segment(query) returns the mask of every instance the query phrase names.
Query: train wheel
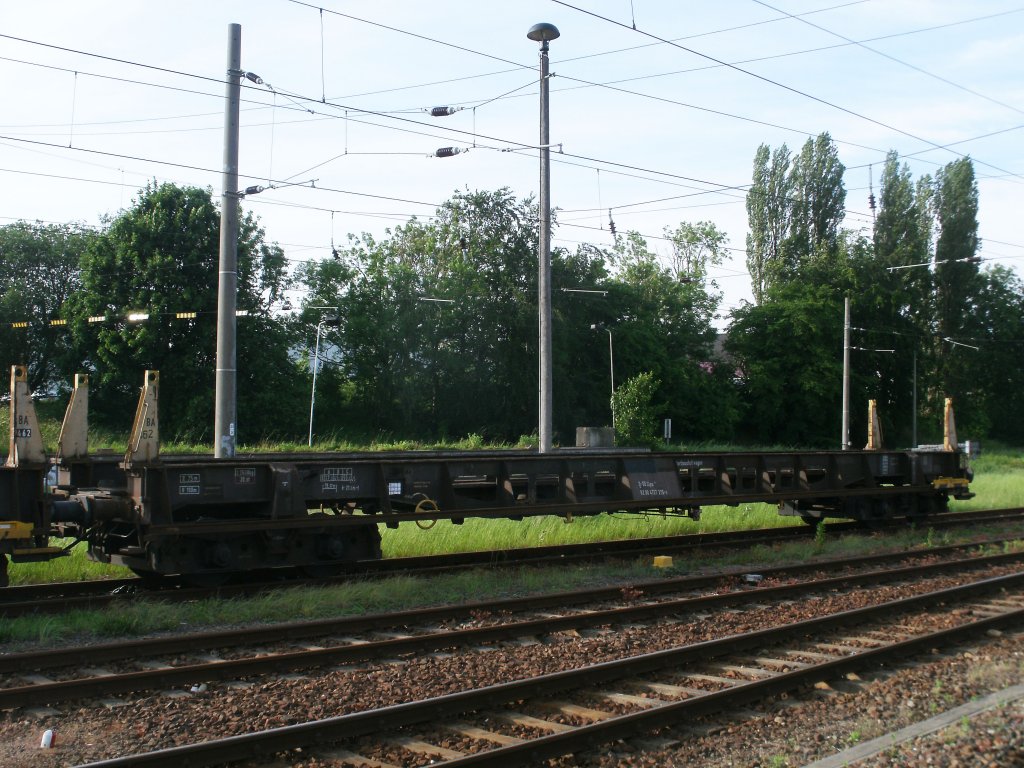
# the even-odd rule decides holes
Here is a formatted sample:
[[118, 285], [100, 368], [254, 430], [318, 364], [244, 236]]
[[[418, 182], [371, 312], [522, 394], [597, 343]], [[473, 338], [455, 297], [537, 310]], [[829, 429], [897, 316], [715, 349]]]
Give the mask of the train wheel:
[[381, 541], [381, 536], [377, 525], [368, 525], [356, 530], [358, 531], [356, 535], [358, 552], [356, 559], [365, 560], [378, 560], [382, 558]]
[[186, 540], [183, 545], [187, 548], [188, 556], [182, 560], [189, 564], [181, 569], [180, 582], [193, 587], [210, 589], [222, 586], [237, 572], [241, 570], [238, 559], [237, 541], [225, 539], [198, 539]]
[[882, 498], [872, 498], [866, 500], [862, 507], [862, 516], [861, 518], [863, 526], [870, 530], [879, 530], [884, 527], [891, 517], [893, 511], [891, 506], [887, 500]]
[[929, 505], [927, 501], [916, 496], [911, 496], [906, 500], [905, 511], [905, 519], [908, 524], [912, 526], [916, 526], [927, 520], [929, 512]]

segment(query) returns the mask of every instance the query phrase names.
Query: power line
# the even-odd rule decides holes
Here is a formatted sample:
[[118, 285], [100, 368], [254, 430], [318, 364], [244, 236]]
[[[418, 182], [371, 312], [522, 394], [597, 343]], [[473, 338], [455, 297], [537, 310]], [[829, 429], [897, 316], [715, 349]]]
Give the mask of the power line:
[[444, 41], [378, 22], [373, 21], [352, 15], [332, 10], [322, 9], [318, 6], [299, 0], [288, 0], [288, 2], [318, 11], [323, 10], [330, 14], [418, 39], [487, 58], [522, 69], [536, 71], [536, 67], [525, 65], [491, 54]]
[[[568, 157], [576, 157], [592, 163], [601, 163], [606, 162], [596, 158], [570, 154]], [[696, 179], [691, 179], [697, 183], [712, 184], [722, 187], [725, 189], [731, 189], [727, 186], [704, 180]], [[635, 166], [622, 166], [624, 167], [646, 173], [658, 173], [653, 171]], [[371, 112], [369, 113], [385, 117], [389, 117], [388, 113], [380, 112]], [[721, 190], [703, 190], [698, 194], [707, 194], [713, 192], [717, 193]], [[376, 123], [366, 121], [362, 121], [367, 124], [379, 127], [391, 127], [389, 126], [382, 126]], [[161, 71], [174, 72], [174, 70], [168, 70], [164, 68], [154, 67], [153, 68]], [[121, 62], [126, 61], [122, 59], [112, 59], [109, 57], [99, 57]], [[730, 187], [738, 190], [750, 185], [739, 185], [741, 186]], [[327, 118], [334, 119], [343, 119], [339, 117], [341, 116], [331, 115]], [[397, 128], [393, 128], [396, 130], [404, 130], [413, 133], [418, 133], [415, 131], [409, 131], [409, 129]], [[426, 203], [420, 203], [416, 201], [408, 201], [416, 204], [427, 205], [431, 205]], [[139, 66], [149, 66], [147, 65], [139, 64], [136, 62], [126, 62], [136, 64]], [[303, 111], [315, 114], [312, 110], [303, 109]], [[664, 181], [659, 179], [648, 179], [648, 181]], [[690, 177], [678, 176], [676, 177], [679, 178], [687, 179]], [[194, 168], [193, 166], [179, 166], [181, 167]], [[641, 205], [644, 203], [637, 203], [629, 205]], [[270, 105], [261, 105], [262, 109]], [[491, 140], [506, 141], [502, 139], [493, 139]], [[635, 94], [641, 96], [647, 96], [644, 94]], [[383, 199], [397, 199], [395, 198], [388, 198], [384, 197]], [[516, 65], [521, 69], [523, 65]], [[216, 80], [213, 81], [220, 83], [222, 81]], [[389, 29], [396, 29], [391, 27], [385, 27]], [[146, 161], [149, 162], [159, 162], [161, 161]], [[186, 75], [189, 73], [178, 73], [181, 74]], [[216, 98], [222, 98], [219, 94]], [[132, 158], [135, 159], [139, 159], [146, 160], [142, 158]], [[401, 29], [396, 31], [404, 32]], [[187, 75], [191, 76], [200, 77], [195, 75]], [[419, 125], [424, 125], [421, 123], [416, 123]], [[212, 94], [202, 94], [205, 95], [214, 95]], [[476, 136], [475, 131], [472, 135]], [[692, 105], [683, 105], [687, 107]], [[524, 147], [529, 145], [520, 145]], [[210, 169], [209, 172], [215, 172]], [[61, 49], [64, 50], [72, 50], [70, 49]], [[441, 129], [444, 130], [452, 130], [450, 129]], [[207, 80], [211, 78], [203, 78]], [[597, 86], [601, 84], [593, 84]], [[197, 91], [194, 93], [202, 93]], [[328, 188], [320, 188], [324, 190]], [[341, 190], [342, 192], [346, 192], [345, 190]], [[154, 86], [157, 87], [164, 87], [162, 86]], [[796, 130], [794, 129], [786, 129], [789, 130]], [[428, 134], [420, 134], [423, 135], [430, 135]], [[209, 170], [207, 169], [199, 169], [202, 170]], [[349, 193], [352, 194], [359, 194], [357, 193]], [[287, 109], [288, 107], [281, 107]], [[58, 147], [62, 149], [65, 147]], [[372, 23], [371, 21], [366, 23]], [[423, 39], [429, 39], [428, 37]], [[438, 40], [433, 42], [439, 42]], [[469, 50], [468, 48], [463, 50]], [[90, 55], [89, 53], [84, 55]], [[630, 91], [624, 91], [628, 93]], [[566, 162], [565, 160], [560, 162]], [[614, 170], [609, 172], [615, 172]]]
[[220, 79], [148, 64], [144, 64], [134, 61], [52, 44], [0, 33], [0, 38], [42, 47], [63, 52], [131, 66], [140, 67], [169, 74], [188, 77], [223, 85], [224, 81]]
[[[783, 15], [777, 18], [764, 20], [687, 35], [672, 39], [673, 42], [703, 37], [746, 29], [779, 22], [786, 20]], [[614, 54], [634, 51], [657, 46], [662, 43], [655, 42], [608, 51], [589, 54], [561, 60], [561, 63], [572, 62]], [[816, 14], [860, 4], [870, 0], [855, 0], [853, 1], [801, 13], [796, 15], [800, 16]]]
[[862, 42], [853, 40], [841, 34], [808, 20], [774, 7], [763, 0], [752, 0], [756, 3], [771, 10], [843, 40], [850, 44], [855, 45], [873, 53], [958, 89], [1021, 114], [1024, 114], [1024, 110], [962, 85], [891, 55], [871, 47]]
[[[0, 140], [15, 141], [34, 145], [51, 147], [112, 157], [187, 169], [208, 173], [220, 173], [219, 169], [213, 169], [175, 162], [78, 147], [68, 147], [51, 143], [0, 135]], [[319, 190], [412, 204], [432, 207], [436, 208], [438, 204], [388, 196], [320, 186], [310, 187]], [[254, 179], [264, 179], [262, 177], [240, 174], [243, 178]], [[272, 183], [288, 184], [288, 179], [272, 181]]]
[[[639, 29], [633, 31], [677, 48], [693, 55], [701, 57], [792, 93], [895, 132], [936, 148], [942, 148], [942, 146], [930, 140], [918, 136], [910, 132], [842, 106], [835, 103], [730, 63], [725, 62], [710, 55], [668, 40], [652, 33]], [[572, 5], [564, 0], [551, 0], [556, 3], [619, 27], [630, 29], [627, 25], [596, 13]], [[980, 160], [975, 161], [999, 171], [1024, 179], [1024, 175], [1012, 172]], [[962, 157], [961, 153], [953, 153]]]
[[[671, 103], [690, 108], [704, 111], [708, 111], [735, 119], [751, 121], [757, 123], [784, 130], [792, 131], [806, 135], [811, 135], [808, 132], [783, 126], [767, 123], [742, 116], [703, 108], [696, 105], [689, 104], [659, 97], [655, 97], [626, 89], [621, 89], [607, 84], [599, 83], [595, 83], [575, 78], [566, 78], [583, 84], [588, 87], [604, 87], [642, 97], [647, 98], [653, 98], [662, 101], [667, 101]], [[102, 59], [155, 70], [157, 71], [173, 73], [178, 75], [214, 81], [219, 83], [221, 81], [215, 79], [178, 70], [173, 70], [128, 60], [62, 47], [16, 37], [0, 35], [0, 37], [7, 37], [27, 43], [53, 48], [86, 56], [91, 56]], [[403, 130], [415, 134], [429, 136], [443, 140], [446, 137], [432, 134], [394, 127], [368, 121], [362, 121], [356, 120], [347, 116], [328, 115], [323, 116], [330, 119], [341, 119], [350, 120], [380, 128], [389, 128], [393, 130]], [[444, 45], [452, 45], [430, 38], [426, 38], [407, 31], [386, 25], [382, 25], [369, 21], [355, 17], [351, 17], [344, 14], [337, 14], [353, 19], [401, 33], [421, 38]], [[488, 140], [506, 143], [511, 143], [526, 147], [530, 146], [497, 137], [493, 137], [460, 130], [442, 127], [443, 131], [455, 132], [460, 134], [474, 136], [474, 142], [476, 137], [479, 136]], [[390, 117], [395, 113], [372, 110], [365, 110], [354, 107], [347, 107], [343, 105], [336, 105], [331, 102], [320, 102], [323, 103], [328, 103], [332, 106], [375, 116], [386, 118]], [[147, 83], [140, 81], [128, 80], [124, 78], [109, 78], [114, 80], [155, 87], [164, 88], [170, 88], [170, 87], [157, 84]], [[350, 153], [346, 152], [298, 173], [288, 177], [289, 179], [307, 172], [321, 166], [326, 163]], [[185, 89], [173, 89], [195, 94], [208, 96], [219, 99], [223, 99], [223, 95], [211, 94]], [[30, 62], [26, 62], [19, 60], [14, 60], [22, 63], [56, 69], [61, 71], [72, 72], [73, 70]], [[676, 176], [679, 178], [716, 186], [725, 186], [713, 182], [682, 176]], [[312, 103], [317, 103], [317, 100], [310, 97], [305, 97], [298, 94], [289, 94], [282, 92], [289, 96]], [[313, 115], [319, 115], [324, 114], [297, 104], [294, 108]], [[634, 170], [638, 170], [646, 173], [662, 173], [636, 167], [637, 166], [627, 166]], [[581, 156], [576, 156], [591, 162], [606, 162], [595, 158], [585, 158]], [[462, 50], [479, 53], [460, 46], [452, 46]], [[408, 121], [421, 126], [426, 127], [426, 124], [416, 121]], [[313, 7], [305, 3], [298, 2], [298, 0], [289, 0], [298, 4]], [[854, 144], [856, 146], [874, 151], [882, 151]], [[261, 108], [266, 108], [271, 106], [259, 102], [255, 102], [260, 104]], [[722, 62], [720, 66], [734, 66]], [[109, 77], [104, 75], [91, 75], [98, 77]], [[835, 140], [839, 143], [849, 143], [841, 140]], [[734, 188], [741, 188], [748, 185], [742, 185]], [[190, 130], [208, 130], [206, 129], [187, 129]], [[274, 93], [281, 92], [281, 91], [275, 89]], [[277, 108], [276, 104], [271, 108]], [[282, 108], [289, 109], [289, 107], [280, 107]]]

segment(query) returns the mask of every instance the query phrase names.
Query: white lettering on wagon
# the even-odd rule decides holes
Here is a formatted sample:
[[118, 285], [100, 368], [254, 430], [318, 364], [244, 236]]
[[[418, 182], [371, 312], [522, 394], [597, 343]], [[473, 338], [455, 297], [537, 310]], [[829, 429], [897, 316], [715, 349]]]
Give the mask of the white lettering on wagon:
[[668, 491], [660, 487], [655, 482], [640, 479], [637, 483], [637, 495], [641, 497], [668, 497]]
[[360, 492], [360, 485], [356, 479], [354, 468], [350, 467], [329, 467], [321, 470], [320, 475], [321, 491], [325, 493], [329, 492], [339, 495], [356, 493]]
[[355, 481], [354, 469], [351, 467], [332, 467], [322, 469], [320, 475], [320, 481], [324, 483], [335, 482], [333, 483], [346, 482], [350, 483]]

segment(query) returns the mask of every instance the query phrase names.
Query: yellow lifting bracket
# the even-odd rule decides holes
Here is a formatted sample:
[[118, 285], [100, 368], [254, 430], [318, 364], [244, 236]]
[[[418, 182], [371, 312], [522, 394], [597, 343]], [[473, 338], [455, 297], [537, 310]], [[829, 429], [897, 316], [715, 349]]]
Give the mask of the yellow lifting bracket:
[[18, 540], [31, 539], [33, 527], [33, 523], [16, 521], [0, 521], [0, 540]]
[[868, 425], [868, 440], [864, 450], [877, 451], [882, 450], [882, 432], [879, 419], [876, 400], [872, 399], [869, 402]]

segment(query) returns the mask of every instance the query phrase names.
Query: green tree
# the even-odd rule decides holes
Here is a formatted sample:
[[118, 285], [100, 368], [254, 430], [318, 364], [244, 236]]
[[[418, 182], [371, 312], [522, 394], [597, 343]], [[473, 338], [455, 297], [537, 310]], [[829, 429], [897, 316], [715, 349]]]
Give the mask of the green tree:
[[754, 157], [753, 183], [746, 197], [749, 230], [746, 239], [747, 267], [751, 277], [754, 300], [758, 305], [764, 300], [767, 289], [776, 282], [784, 262], [784, 244], [790, 233], [793, 214], [793, 179], [790, 173], [791, 153], [785, 144], [773, 151], [768, 145], [761, 144]]
[[[141, 190], [132, 207], [110, 221], [105, 231], [91, 241], [82, 259], [81, 290], [68, 301], [73, 337], [84, 365], [93, 372], [91, 406], [101, 422], [120, 430], [128, 427], [144, 368], [161, 370], [161, 419], [164, 435], [195, 439], [209, 437], [212, 427], [220, 217], [208, 190], [153, 183]], [[238, 246], [238, 309], [248, 314], [237, 319], [238, 415], [240, 439], [256, 440], [266, 432], [295, 434], [299, 402], [287, 354], [289, 341], [285, 329], [271, 318], [270, 307], [286, 287], [283, 251], [264, 242], [262, 229], [250, 214], [240, 220]], [[140, 322], [128, 321], [126, 312], [145, 313], [149, 318]], [[194, 317], [179, 317], [177, 313], [195, 313]], [[89, 321], [102, 315], [104, 322]]]
[[743, 306], [734, 311], [726, 346], [741, 371], [741, 390], [745, 411], [743, 424], [748, 436], [763, 444], [781, 444], [791, 446], [825, 446], [838, 444], [841, 407], [843, 299], [841, 290], [827, 283], [802, 279], [789, 281], [773, 288], [764, 304]]
[[[90, 241], [96, 236], [90, 229], [74, 224], [43, 224], [22, 222], [0, 227], [0, 360], [6, 373], [12, 364], [27, 363], [30, 384], [36, 392], [67, 386], [69, 372], [75, 365], [68, 352], [68, 335], [66, 327], [50, 323], [64, 318], [64, 304], [79, 286], [79, 262]], [[27, 327], [11, 327], [15, 323], [28, 323]]]
[[[913, 372], [915, 359], [923, 373], [928, 346], [923, 344], [930, 321], [930, 274], [925, 265], [930, 257], [929, 195], [926, 187], [915, 186], [906, 164], [901, 165], [896, 152], [889, 152], [883, 167], [878, 209], [870, 242], [848, 250], [854, 275], [851, 294], [853, 325], [866, 330], [854, 332], [854, 345], [868, 351], [854, 351], [851, 404], [856, 408], [869, 398], [877, 401], [886, 442], [892, 446], [910, 444], [913, 416]], [[859, 441], [864, 430], [860, 422], [855, 420], [851, 431], [855, 442]], [[871, 352], [878, 348], [893, 349], [891, 353]]]
[[934, 208], [938, 234], [935, 242], [934, 297], [934, 327], [937, 340], [936, 369], [937, 389], [931, 392], [932, 408], [938, 411], [943, 397], [951, 396], [956, 399], [961, 424], [970, 426], [974, 404], [966, 395], [973, 389], [973, 370], [971, 350], [957, 343], [961, 336], [970, 334], [973, 299], [980, 288], [978, 258], [978, 190], [972, 163], [969, 158], [963, 158], [945, 165], [936, 176]]
[[[537, 210], [532, 199], [518, 200], [507, 188], [491, 192], [457, 192], [438, 209], [432, 222], [409, 221], [378, 240], [368, 237], [354, 239], [341, 255], [341, 263], [307, 269], [304, 277], [316, 302], [342, 307], [342, 324], [331, 340], [339, 352], [333, 397], [340, 403], [338, 429], [344, 424], [372, 434], [381, 430], [422, 437], [478, 433], [494, 439], [513, 439], [536, 428], [537, 346]], [[581, 357], [579, 337], [591, 340], [589, 308], [559, 288], [595, 288], [605, 277], [602, 252], [581, 247], [574, 254], [558, 248], [552, 253], [555, 431], [567, 436], [589, 409], [580, 403], [598, 391], [592, 380], [580, 374], [580, 365], [598, 361], [592, 346]]]
[[687, 261], [695, 276], [679, 279], [676, 265], [665, 266], [637, 232], [628, 232], [617, 239], [615, 261], [618, 270], [612, 276], [610, 297], [617, 313], [614, 327], [616, 368], [626, 376], [649, 370], [660, 383], [659, 398], [682, 436], [699, 439], [729, 436], [738, 414], [727, 366], [719, 366], [712, 353], [717, 333], [712, 323], [722, 297], [714, 282], [703, 279], [706, 267], [720, 259], [726, 236], [712, 226], [684, 224], [669, 233], [676, 249], [675, 264], [687, 263], [680, 255], [688, 248], [694, 249]]
[[963, 397], [956, 403], [958, 420], [962, 406], [966, 414], [977, 414], [965, 426], [964, 437], [987, 435], [1019, 446], [1024, 440], [1024, 400], [1020, 396], [1024, 383], [1024, 368], [1020, 364], [1024, 350], [1024, 282], [1012, 271], [1000, 264], [982, 270], [978, 277], [980, 285], [974, 296], [967, 330], [970, 335], [962, 341], [979, 349], [975, 350], [965, 347], [959, 351], [978, 362], [970, 366], [970, 388], [965, 401]]
[[666, 227], [665, 234], [672, 243], [672, 250], [670, 271], [676, 279], [685, 282], [698, 282], [706, 279], [709, 267], [720, 265], [724, 260], [728, 236], [709, 221], [701, 221], [694, 224], [682, 222], [674, 230]]
[[823, 133], [812, 139], [808, 139], [792, 165], [792, 192], [794, 196], [791, 232], [788, 245], [787, 264], [792, 271], [798, 269], [799, 264], [807, 260], [833, 257], [837, 255], [840, 238], [840, 229], [845, 213], [846, 192], [843, 183], [844, 165], [839, 161], [837, 148], [828, 133]]

